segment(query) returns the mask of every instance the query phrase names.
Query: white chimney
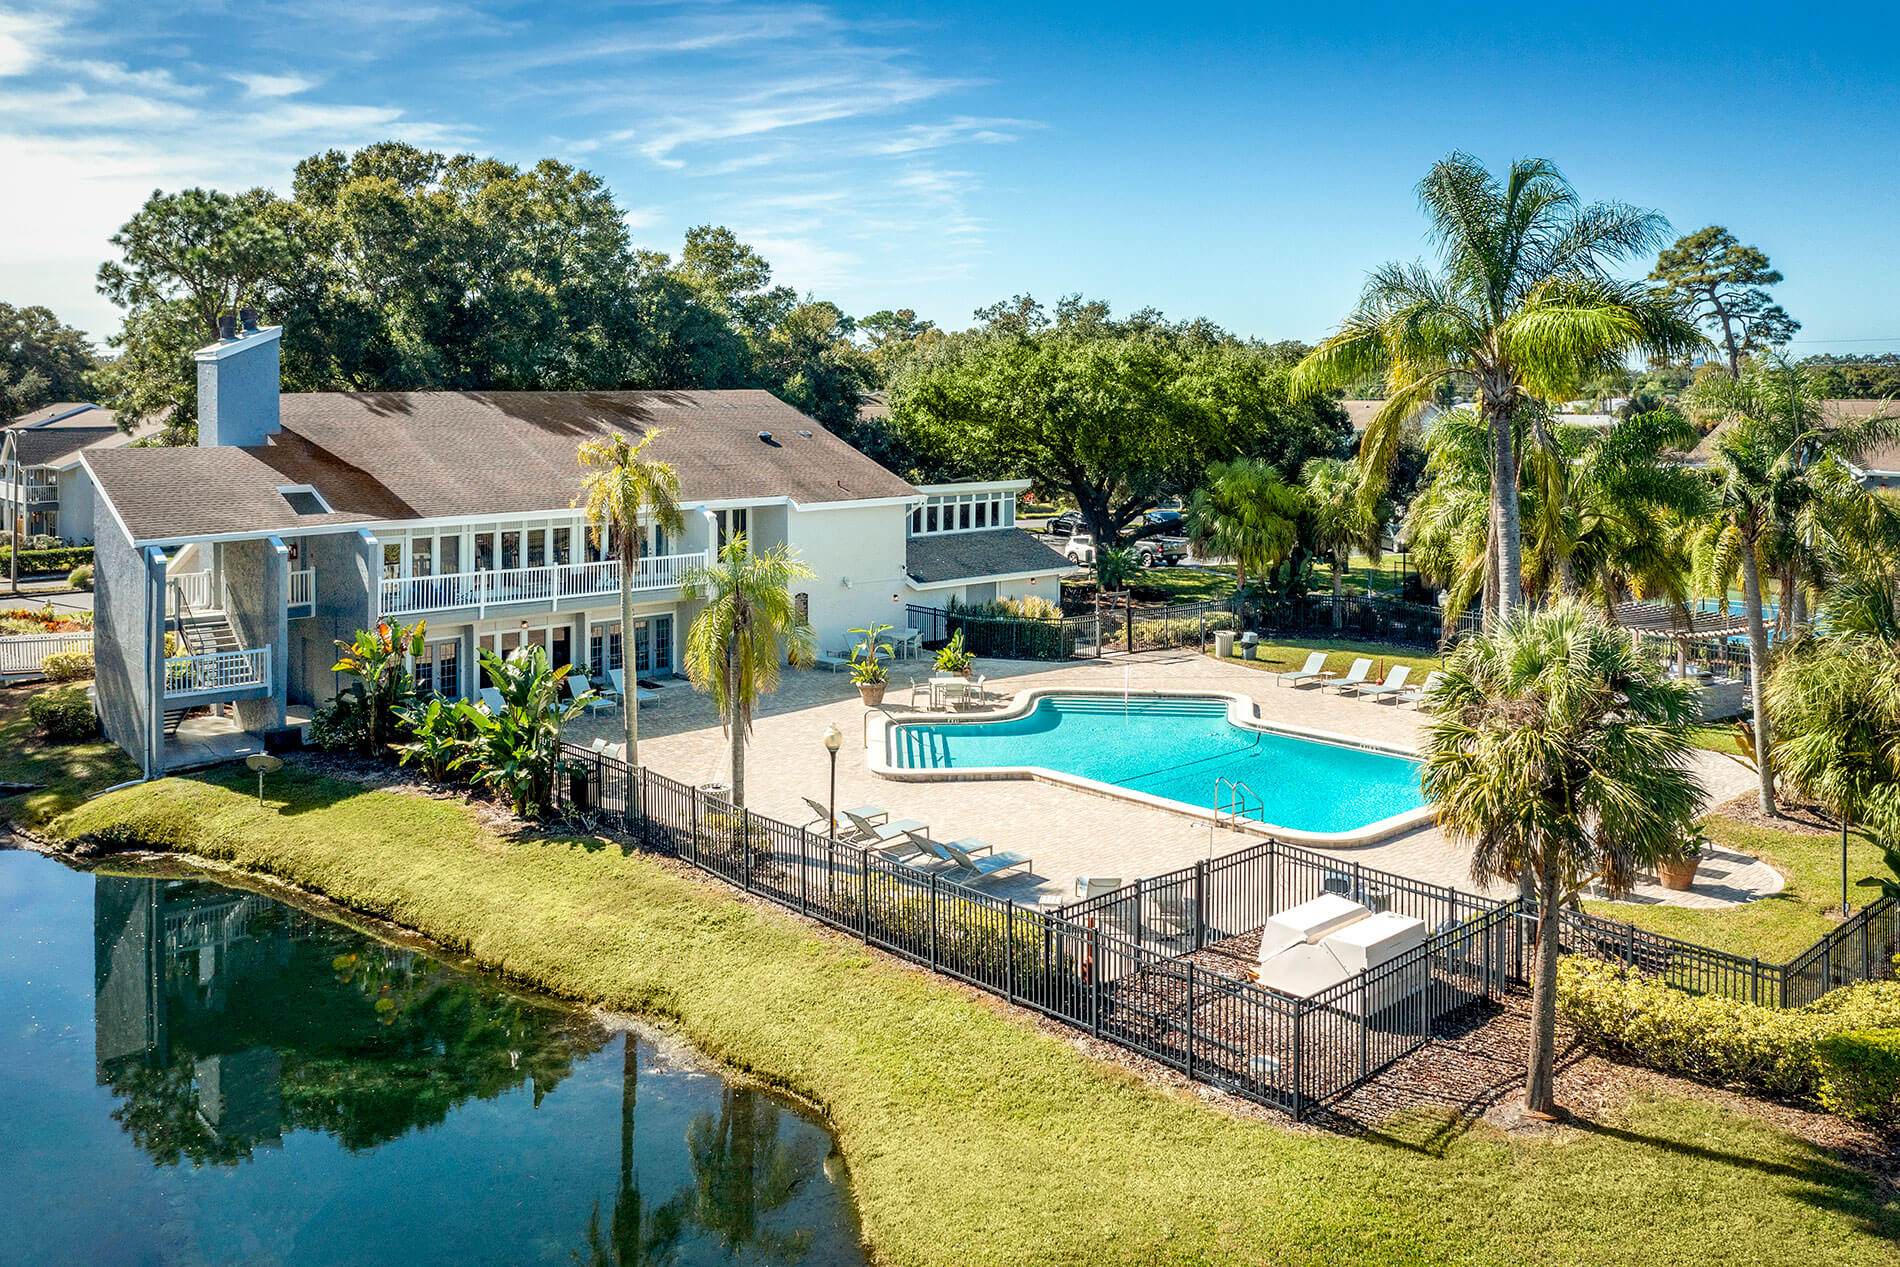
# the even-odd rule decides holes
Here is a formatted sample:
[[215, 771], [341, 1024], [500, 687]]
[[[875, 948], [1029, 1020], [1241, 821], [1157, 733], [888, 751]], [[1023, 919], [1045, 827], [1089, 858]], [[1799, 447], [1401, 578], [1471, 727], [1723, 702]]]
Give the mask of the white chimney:
[[261, 445], [280, 430], [280, 326], [256, 328], [254, 316], [248, 327], [194, 353], [198, 371], [198, 443], [200, 447]]

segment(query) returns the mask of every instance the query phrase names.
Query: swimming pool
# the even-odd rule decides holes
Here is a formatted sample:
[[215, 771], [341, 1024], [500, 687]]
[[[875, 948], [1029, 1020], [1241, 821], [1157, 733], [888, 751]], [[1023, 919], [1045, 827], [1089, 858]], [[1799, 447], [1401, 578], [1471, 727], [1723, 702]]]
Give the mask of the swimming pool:
[[1216, 791], [1216, 779], [1236, 780], [1250, 788], [1256, 826], [1315, 843], [1345, 843], [1382, 838], [1425, 822], [1430, 812], [1420, 790], [1417, 761], [1394, 752], [1324, 741], [1250, 724], [1252, 701], [1225, 695], [1137, 695], [1026, 692], [1003, 718], [896, 723], [887, 730], [882, 773], [893, 778], [1046, 777], [1206, 816], [1232, 797]]

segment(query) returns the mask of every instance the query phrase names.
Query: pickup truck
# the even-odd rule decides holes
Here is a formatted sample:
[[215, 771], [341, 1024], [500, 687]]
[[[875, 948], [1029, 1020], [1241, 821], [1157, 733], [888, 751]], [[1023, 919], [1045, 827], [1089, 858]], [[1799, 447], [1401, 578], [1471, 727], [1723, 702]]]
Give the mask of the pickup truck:
[[[1184, 537], [1154, 536], [1137, 540], [1132, 544], [1143, 567], [1173, 566], [1186, 557], [1188, 547]], [[1063, 550], [1065, 557], [1079, 566], [1092, 566], [1095, 560], [1096, 546], [1094, 536], [1083, 531], [1070, 536]]]

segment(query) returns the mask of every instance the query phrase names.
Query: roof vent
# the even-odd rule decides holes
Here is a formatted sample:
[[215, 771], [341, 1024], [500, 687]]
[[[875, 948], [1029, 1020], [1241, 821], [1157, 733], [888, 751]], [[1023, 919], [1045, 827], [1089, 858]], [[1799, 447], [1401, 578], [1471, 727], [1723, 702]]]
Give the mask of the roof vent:
[[813, 432], [808, 429], [798, 429], [796, 434], [804, 438], [809, 439], [813, 437]]
[[779, 447], [773, 437], [772, 433], [768, 430], [761, 430], [757, 434], [760, 441], [768, 445], [775, 447]]

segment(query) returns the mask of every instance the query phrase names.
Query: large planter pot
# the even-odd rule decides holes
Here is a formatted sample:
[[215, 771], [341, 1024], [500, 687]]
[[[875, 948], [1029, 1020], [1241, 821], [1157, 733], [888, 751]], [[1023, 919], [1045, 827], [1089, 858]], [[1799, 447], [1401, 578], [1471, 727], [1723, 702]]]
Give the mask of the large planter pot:
[[876, 707], [882, 704], [887, 689], [887, 682], [866, 683], [862, 682], [857, 684], [862, 703], [869, 707]]
[[1691, 890], [1699, 864], [1699, 858], [1694, 857], [1673, 861], [1659, 861], [1658, 866], [1659, 879], [1665, 888], [1676, 891], [1686, 891]]
[[570, 771], [569, 778], [570, 802], [574, 809], [584, 811], [591, 808], [591, 780], [587, 772]]

